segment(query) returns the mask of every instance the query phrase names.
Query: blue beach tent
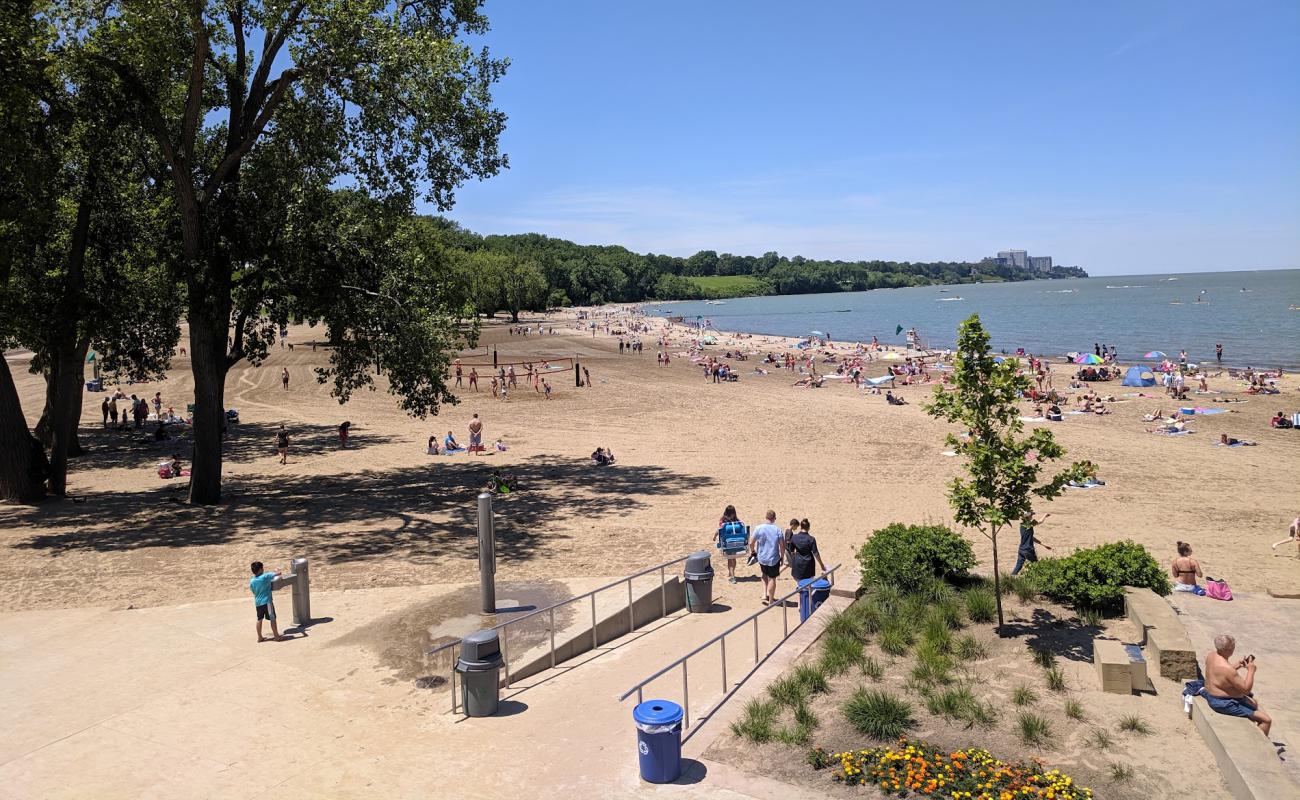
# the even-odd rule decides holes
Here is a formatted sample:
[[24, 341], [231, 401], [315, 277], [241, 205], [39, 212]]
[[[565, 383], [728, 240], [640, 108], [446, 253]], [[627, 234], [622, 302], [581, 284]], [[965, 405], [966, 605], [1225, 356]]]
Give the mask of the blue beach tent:
[[1129, 368], [1122, 383], [1123, 386], [1130, 387], [1147, 387], [1154, 386], [1156, 381], [1152, 372], [1148, 368], [1136, 365]]

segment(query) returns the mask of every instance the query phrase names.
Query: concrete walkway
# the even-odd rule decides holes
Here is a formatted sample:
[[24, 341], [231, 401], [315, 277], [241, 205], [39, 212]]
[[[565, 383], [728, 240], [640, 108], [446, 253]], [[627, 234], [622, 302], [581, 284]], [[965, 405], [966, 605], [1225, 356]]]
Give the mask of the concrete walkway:
[[[616, 702], [623, 690], [760, 607], [757, 584], [717, 584], [716, 601], [731, 609], [717, 614], [676, 614], [506, 690], [498, 717], [470, 720], [450, 716], [448, 687], [422, 689], [396, 675], [364, 638], [367, 626], [413, 602], [413, 593], [435, 594], [441, 587], [324, 592], [313, 595], [313, 615], [331, 620], [308, 628], [306, 636], [281, 643], [255, 643], [250, 602], [245, 599], [140, 610], [78, 609], [0, 614], [0, 798], [251, 798], [273, 792], [277, 798], [430, 797], [497, 798], [544, 786], [548, 796], [603, 797], [662, 793], [722, 798], [747, 797], [736, 777], [712, 784], [697, 764], [689, 786], [650, 787], [639, 782], [630, 702]], [[724, 688], [719, 655], [706, 653], [691, 663], [689, 680], [693, 717], [718, 700]], [[753, 668], [754, 630], [748, 626], [728, 638], [728, 687]], [[783, 638], [781, 611], [765, 614], [757, 630], [761, 657]], [[676, 672], [648, 689], [646, 696], [681, 697], [681, 675]], [[797, 624], [797, 609], [790, 608], [788, 621]]]

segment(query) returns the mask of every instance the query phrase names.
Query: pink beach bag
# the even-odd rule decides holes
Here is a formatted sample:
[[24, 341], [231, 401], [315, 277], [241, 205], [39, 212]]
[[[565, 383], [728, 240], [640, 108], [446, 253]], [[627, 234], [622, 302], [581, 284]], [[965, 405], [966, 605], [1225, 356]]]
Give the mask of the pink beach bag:
[[1228, 601], [1232, 600], [1233, 596], [1229, 586], [1226, 581], [1211, 580], [1207, 579], [1205, 588], [1207, 596], [1214, 599]]

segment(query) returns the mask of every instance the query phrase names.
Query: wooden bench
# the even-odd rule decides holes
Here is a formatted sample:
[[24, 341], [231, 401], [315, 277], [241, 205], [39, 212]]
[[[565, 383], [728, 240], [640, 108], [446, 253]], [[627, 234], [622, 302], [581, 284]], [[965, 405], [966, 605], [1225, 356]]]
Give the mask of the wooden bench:
[[1214, 756], [1231, 794], [1237, 800], [1271, 800], [1300, 797], [1300, 787], [1282, 763], [1269, 739], [1262, 734], [1254, 723], [1247, 719], [1219, 714], [1210, 709], [1203, 697], [1197, 696], [1193, 701], [1192, 719], [1195, 727]]
[[1182, 622], [1168, 601], [1146, 588], [1125, 587], [1125, 604], [1126, 616], [1137, 628], [1150, 663], [1157, 664], [1159, 675], [1171, 680], [1193, 680], [1198, 676], [1196, 656]]

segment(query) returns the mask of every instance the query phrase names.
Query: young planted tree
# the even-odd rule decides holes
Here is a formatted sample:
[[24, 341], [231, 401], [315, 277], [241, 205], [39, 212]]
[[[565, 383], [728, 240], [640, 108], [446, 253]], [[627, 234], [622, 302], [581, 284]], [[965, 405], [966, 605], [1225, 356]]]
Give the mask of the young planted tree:
[[1046, 428], [1037, 428], [1025, 436], [1017, 402], [1030, 385], [1029, 379], [1020, 373], [1017, 359], [996, 360], [989, 349], [989, 337], [976, 313], [959, 325], [951, 388], [936, 387], [933, 401], [924, 407], [929, 414], [961, 426], [962, 436], [948, 434], [946, 443], [965, 459], [966, 477], [953, 479], [948, 494], [957, 522], [976, 529], [991, 541], [999, 630], [1004, 624], [998, 550], [998, 533], [1013, 522], [1032, 518], [1034, 499], [1051, 500], [1060, 494], [1068, 480], [1085, 478], [1090, 470], [1079, 462], [1044, 481], [1039, 478], [1045, 465], [1061, 458], [1066, 452]]

